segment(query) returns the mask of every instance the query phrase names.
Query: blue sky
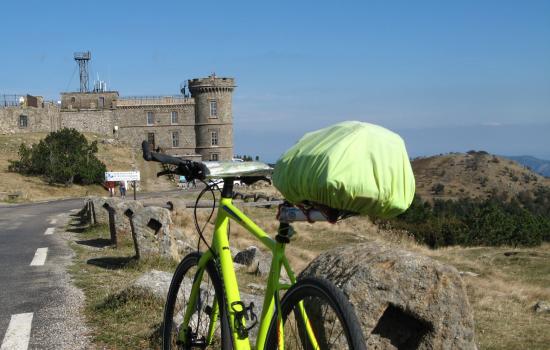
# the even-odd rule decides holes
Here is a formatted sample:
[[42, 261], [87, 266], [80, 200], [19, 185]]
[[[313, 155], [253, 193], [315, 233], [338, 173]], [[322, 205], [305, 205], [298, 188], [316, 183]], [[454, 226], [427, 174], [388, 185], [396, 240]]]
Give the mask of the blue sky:
[[57, 100], [59, 91], [78, 89], [78, 80], [72, 55], [74, 51], [92, 50], [92, 74], [97, 73], [122, 95], [176, 94], [181, 81], [214, 73], [218, 75], [235, 77], [238, 85], [234, 95], [235, 153], [259, 154], [263, 159], [273, 161], [305, 132], [345, 120], [360, 120], [379, 124], [398, 132], [405, 138], [411, 156], [480, 149], [495, 153], [515, 155], [528, 154], [550, 159], [550, 1], [523, 1], [272, 1], [193, 2], [173, 1], [142, 2], [138, 1], [44, 1], [10, 2], [2, 4], [0, 71], [0, 93], [31, 93]]

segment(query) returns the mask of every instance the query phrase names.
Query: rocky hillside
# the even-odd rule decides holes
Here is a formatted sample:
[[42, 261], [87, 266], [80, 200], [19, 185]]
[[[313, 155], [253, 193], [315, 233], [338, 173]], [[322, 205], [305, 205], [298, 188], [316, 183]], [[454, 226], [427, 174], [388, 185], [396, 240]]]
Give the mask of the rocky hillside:
[[417, 189], [417, 194], [426, 199], [455, 199], [463, 197], [485, 199], [494, 193], [508, 198], [514, 197], [524, 191], [532, 192], [541, 186], [550, 186], [550, 179], [537, 174], [526, 167], [512, 160], [489, 154], [483, 151], [476, 152], [471, 151], [465, 154], [461, 153], [454, 153], [429, 157], [417, 158], [412, 161], [413, 170], [415, 174]]

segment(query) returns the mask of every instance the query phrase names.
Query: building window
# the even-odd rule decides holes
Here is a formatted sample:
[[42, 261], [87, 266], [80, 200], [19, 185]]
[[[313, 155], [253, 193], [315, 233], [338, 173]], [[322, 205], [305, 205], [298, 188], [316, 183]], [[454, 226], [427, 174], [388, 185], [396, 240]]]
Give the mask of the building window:
[[73, 103], [73, 105], [76, 101], [76, 99], [73, 95], [73, 97], [71, 97], [71, 103]]
[[103, 109], [105, 106], [105, 97], [102, 96], [98, 98], [98, 107], [99, 109]]
[[154, 116], [153, 112], [147, 112], [147, 125], [153, 125], [154, 123]]
[[175, 131], [171, 133], [172, 137], [172, 147], [179, 147], [179, 132], [177, 131]]
[[213, 161], [217, 161], [219, 160], [219, 156], [218, 153], [211, 153], [210, 156], [210, 160]]
[[171, 124], [178, 124], [178, 112], [176, 111], [172, 111], [171, 114]]
[[217, 109], [217, 101], [215, 100], [211, 100], [210, 103], [210, 117], [215, 118], [219, 117], [218, 116]]
[[155, 150], [155, 134], [153, 133], [148, 133], [147, 139], [149, 144], [153, 150], [154, 148]]
[[28, 117], [25, 115], [20, 115], [19, 118], [19, 127], [24, 128], [28, 127]]
[[213, 146], [217, 146], [218, 144], [218, 132], [216, 131], [211, 131], [211, 145]]

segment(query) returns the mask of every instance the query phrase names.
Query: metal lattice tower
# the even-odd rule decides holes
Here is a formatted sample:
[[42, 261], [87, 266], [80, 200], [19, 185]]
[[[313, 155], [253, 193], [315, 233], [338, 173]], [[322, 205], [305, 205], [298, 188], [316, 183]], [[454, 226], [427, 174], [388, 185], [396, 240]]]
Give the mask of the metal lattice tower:
[[74, 52], [74, 59], [77, 63], [79, 67], [80, 73], [80, 92], [89, 92], [89, 86], [88, 82], [89, 80], [88, 63], [91, 58], [91, 54], [89, 50], [85, 52]]

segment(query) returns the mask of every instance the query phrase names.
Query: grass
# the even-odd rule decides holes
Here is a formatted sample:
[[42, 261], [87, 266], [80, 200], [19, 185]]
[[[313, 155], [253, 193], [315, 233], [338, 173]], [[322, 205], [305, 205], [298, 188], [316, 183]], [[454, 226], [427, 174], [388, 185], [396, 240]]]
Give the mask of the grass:
[[[108, 226], [101, 225], [92, 227], [85, 227], [81, 233], [74, 233], [76, 241], [71, 244], [76, 254], [70, 272], [77, 286], [82, 289], [86, 297], [84, 314], [92, 331], [94, 343], [98, 348], [117, 349], [155, 348], [159, 347], [158, 338], [158, 331], [161, 323], [164, 301], [140, 289], [127, 287], [141, 274], [152, 269], [174, 272], [176, 266], [175, 262], [162, 259], [155, 259], [139, 260], [134, 259], [134, 252], [131, 238], [126, 235], [119, 238], [119, 244], [117, 249], [110, 246], [101, 247], [86, 245], [81, 242], [107, 242], [109, 238]], [[74, 224], [69, 230], [80, 231], [81, 227]]]

